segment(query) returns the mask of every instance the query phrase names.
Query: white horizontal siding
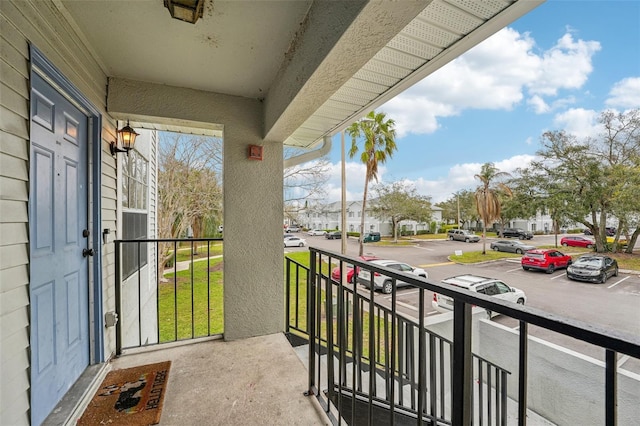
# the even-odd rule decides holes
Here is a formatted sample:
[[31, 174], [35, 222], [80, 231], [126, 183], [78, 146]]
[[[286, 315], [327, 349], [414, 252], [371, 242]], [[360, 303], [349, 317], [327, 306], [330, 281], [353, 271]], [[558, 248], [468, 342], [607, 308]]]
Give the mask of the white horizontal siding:
[[[103, 136], [99, 146], [103, 153], [101, 163], [96, 165], [102, 172], [102, 222], [99, 228], [116, 230], [116, 205], [115, 160], [108, 152], [108, 142], [114, 138], [115, 122], [107, 115], [105, 104], [107, 79], [99, 65], [92, 57], [83, 40], [74, 33], [73, 26], [68, 24], [53, 2], [29, 0], [1, 0], [0, 5], [0, 109], [0, 236], [0, 350], [0, 370], [2, 381], [0, 392], [0, 423], [15, 425], [29, 424], [29, 345], [28, 230], [29, 152], [29, 42], [37, 47], [103, 115]], [[114, 310], [113, 242], [103, 245], [103, 311]], [[104, 352], [107, 357], [114, 351], [116, 341], [112, 328], [106, 334]]]

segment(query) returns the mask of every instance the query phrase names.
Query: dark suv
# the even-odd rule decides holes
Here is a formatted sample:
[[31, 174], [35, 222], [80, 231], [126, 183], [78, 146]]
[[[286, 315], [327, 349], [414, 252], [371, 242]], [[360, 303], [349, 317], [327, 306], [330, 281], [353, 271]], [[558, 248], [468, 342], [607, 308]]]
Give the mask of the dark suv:
[[520, 228], [505, 228], [503, 231], [503, 237], [508, 238], [518, 238], [522, 240], [529, 240], [533, 238], [533, 234]]

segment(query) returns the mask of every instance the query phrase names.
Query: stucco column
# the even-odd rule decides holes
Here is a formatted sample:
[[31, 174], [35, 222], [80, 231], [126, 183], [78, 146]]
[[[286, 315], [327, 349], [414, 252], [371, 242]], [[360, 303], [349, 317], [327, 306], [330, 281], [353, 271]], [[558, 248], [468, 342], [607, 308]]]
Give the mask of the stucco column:
[[[281, 143], [265, 143], [254, 134], [233, 125], [227, 125], [224, 134], [224, 339], [231, 340], [280, 332], [284, 330], [284, 292], [283, 263], [284, 259], [282, 238], [283, 228], [283, 147]], [[248, 159], [248, 148], [250, 144], [263, 145], [263, 161]]]

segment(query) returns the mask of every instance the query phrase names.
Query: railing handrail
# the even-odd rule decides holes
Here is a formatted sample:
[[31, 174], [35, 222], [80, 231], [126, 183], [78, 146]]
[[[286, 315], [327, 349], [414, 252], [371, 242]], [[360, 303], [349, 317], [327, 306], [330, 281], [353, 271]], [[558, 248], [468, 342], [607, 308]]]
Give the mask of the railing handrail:
[[355, 265], [363, 269], [381, 273], [385, 275], [408, 283], [412, 286], [445, 295], [468, 304], [476, 305], [487, 309], [533, 325], [539, 326], [576, 339], [640, 359], [640, 336], [631, 335], [617, 330], [612, 330], [596, 325], [550, 313], [533, 307], [517, 304], [472, 291], [403, 273], [393, 269], [363, 261], [358, 258], [312, 247], [309, 247], [310, 252], [316, 252], [334, 259]]

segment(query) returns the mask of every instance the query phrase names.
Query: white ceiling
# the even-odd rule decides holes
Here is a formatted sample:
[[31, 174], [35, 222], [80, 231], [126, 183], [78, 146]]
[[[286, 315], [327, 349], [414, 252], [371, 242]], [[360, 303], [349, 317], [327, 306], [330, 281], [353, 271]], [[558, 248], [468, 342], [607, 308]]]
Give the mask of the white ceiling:
[[[323, 70], [323, 85], [336, 88], [307, 104], [303, 118], [297, 116], [284, 134], [285, 145], [309, 148], [393, 97], [540, 4], [539, 0], [441, 0], [409, 2], [323, 1], [296, 0], [206, 1], [203, 16], [195, 25], [172, 19], [162, 0], [119, 1], [59, 0], [56, 6], [67, 15], [108, 76], [194, 89], [268, 101], [282, 96], [282, 75], [304, 48], [317, 48], [319, 58], [307, 57], [290, 82], [299, 76], [308, 84], [324, 65], [321, 61], [329, 56], [335, 65], [335, 74]], [[396, 10], [405, 20], [396, 28], [400, 19], [393, 16]], [[357, 68], [343, 66], [357, 60]], [[333, 56], [323, 50], [328, 44]]]

